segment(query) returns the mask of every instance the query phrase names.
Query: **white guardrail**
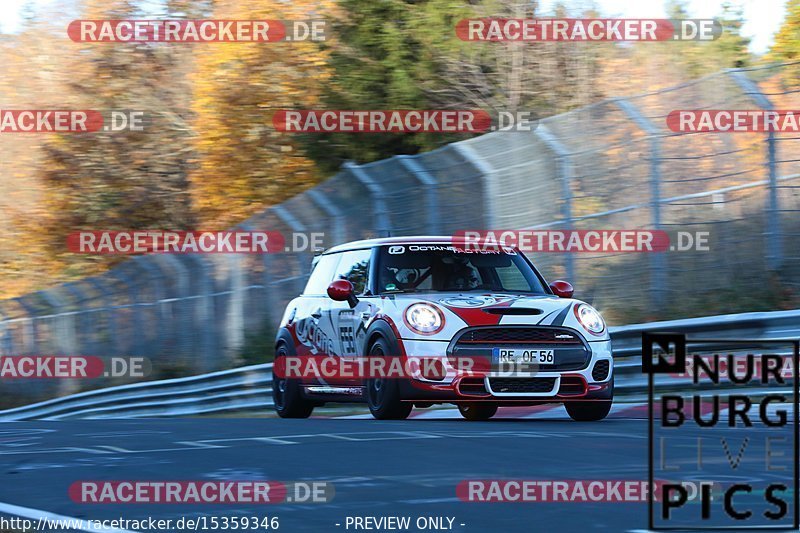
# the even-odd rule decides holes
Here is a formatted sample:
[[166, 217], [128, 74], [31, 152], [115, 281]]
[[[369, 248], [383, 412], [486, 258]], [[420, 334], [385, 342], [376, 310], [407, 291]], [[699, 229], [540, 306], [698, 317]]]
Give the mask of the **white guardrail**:
[[[271, 408], [272, 363], [248, 366], [196, 376], [132, 384], [88, 391], [11, 409], [0, 411], [0, 421], [14, 421], [40, 419], [55, 420], [74, 418], [101, 419], [106, 418], [168, 417], [267, 410]], [[641, 333], [647, 331], [669, 331], [685, 333], [691, 338], [721, 339], [715, 349], [726, 350], [725, 339], [746, 339], [750, 340], [785, 339], [794, 340], [800, 338], [800, 310], [747, 313], [638, 324], [610, 328], [615, 359], [615, 399], [641, 401], [646, 391], [647, 379], [641, 372]]]

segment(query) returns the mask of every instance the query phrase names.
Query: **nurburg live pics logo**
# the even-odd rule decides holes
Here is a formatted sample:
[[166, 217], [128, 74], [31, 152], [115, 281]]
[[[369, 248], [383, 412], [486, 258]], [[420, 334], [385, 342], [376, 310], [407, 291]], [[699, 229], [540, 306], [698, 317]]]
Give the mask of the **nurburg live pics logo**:
[[[642, 371], [648, 375], [648, 464], [649, 486], [654, 487], [654, 479], [680, 479], [649, 491], [649, 530], [687, 529], [698, 530], [764, 529], [797, 530], [800, 525], [798, 447], [798, 363], [800, 344], [799, 340], [705, 339], [687, 339], [684, 333], [655, 332], [642, 334]], [[689, 375], [692, 383], [676, 381], [675, 375]], [[699, 487], [693, 495], [686, 489], [690, 487]], [[688, 353], [687, 344], [697, 353]], [[657, 378], [659, 386], [657, 398], [655, 383]], [[723, 490], [712, 491], [715, 485]]]

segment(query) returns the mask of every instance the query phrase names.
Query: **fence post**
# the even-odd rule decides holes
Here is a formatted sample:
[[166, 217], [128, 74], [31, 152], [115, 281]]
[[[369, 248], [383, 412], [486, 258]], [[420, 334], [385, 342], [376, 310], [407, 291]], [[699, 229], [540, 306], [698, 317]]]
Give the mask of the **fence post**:
[[[299, 220], [287, 209], [281, 205], [277, 205], [272, 208], [276, 215], [280, 220], [291, 228], [293, 232], [302, 233], [307, 231], [306, 226]], [[305, 254], [298, 252], [287, 252], [292, 253], [298, 268], [298, 276], [295, 282], [295, 293], [298, 294], [304, 289], [304, 279], [303, 274], [310, 262], [305, 260]], [[310, 255], [313, 256], [313, 250]], [[293, 242], [290, 246], [294, 246]]]
[[[86, 280], [101, 294], [102, 307], [106, 308], [106, 314], [109, 326], [110, 342], [106, 342], [106, 348], [102, 349], [103, 352], [102, 357], [108, 356], [121, 355], [121, 350], [119, 350], [119, 343], [117, 317], [113, 299], [105, 281], [97, 277], [91, 277]], [[112, 350], [107, 349], [112, 346], [116, 348]]]
[[[155, 338], [154, 346], [159, 347], [163, 344], [163, 338], [164, 325], [161, 319], [162, 313], [162, 301], [164, 297], [164, 293], [162, 284], [163, 280], [163, 272], [158, 264], [151, 258], [154, 256], [137, 256], [132, 259], [132, 264], [145, 272], [155, 293], [153, 307]], [[141, 355], [145, 355], [151, 358], [151, 363], [155, 366], [156, 354], [149, 350], [146, 343], [147, 338], [143, 334], [142, 345], [144, 349]]]
[[68, 306], [66, 302], [57, 292], [58, 288], [54, 288], [42, 292], [42, 296], [45, 301], [52, 309], [51, 313], [53, 316], [55, 327], [54, 326], [53, 344], [52, 348], [60, 355], [75, 355], [79, 354], [76, 344], [75, 331], [74, 314], [68, 312]]
[[498, 185], [494, 170], [488, 162], [477, 154], [467, 141], [464, 141], [451, 144], [458, 153], [478, 170], [481, 175], [484, 186], [483, 197], [485, 228], [481, 229], [492, 230], [497, 230], [498, 218], [495, 202], [498, 195]]
[[[626, 99], [616, 99], [615, 103], [622, 111], [630, 117], [639, 128], [647, 134], [650, 147], [650, 185], [651, 197], [650, 201], [652, 230], [661, 230], [661, 197], [660, 192], [661, 170], [661, 131], [641, 114], [636, 106]], [[655, 305], [659, 309], [665, 304], [666, 300], [668, 278], [666, 274], [666, 263], [665, 252], [650, 253], [651, 269], [650, 283]]]
[[[556, 156], [557, 168], [562, 190], [562, 211], [563, 225], [565, 229], [569, 230], [573, 229], [572, 203], [572, 192], [571, 185], [573, 173], [573, 168], [569, 150], [550, 132], [544, 124], [540, 123], [540, 125], [536, 128], [535, 133], [542, 141]], [[566, 276], [570, 282], [576, 283], [573, 252], [565, 253], [565, 266]]]
[[215, 341], [217, 332], [216, 323], [214, 319], [213, 284], [209, 275], [210, 262], [200, 254], [187, 254], [184, 256], [187, 261], [195, 264], [198, 273], [196, 302], [192, 307], [192, 322], [196, 327], [197, 352], [203, 368], [207, 370], [212, 370], [220, 366], [216, 360], [217, 350]]
[[425, 196], [427, 215], [427, 224], [430, 229], [430, 233], [437, 236], [441, 230], [441, 210], [439, 209], [438, 188], [438, 182], [414, 157], [406, 155], [401, 155], [396, 157], [400, 164], [414, 176], [425, 189]]
[[323, 192], [315, 189], [311, 189], [306, 192], [311, 199], [333, 222], [333, 232], [328, 245], [331, 246], [344, 243], [347, 238], [344, 223], [344, 215], [337, 205], [329, 200]]
[[0, 355], [13, 355], [13, 344], [12, 331], [7, 322], [8, 317], [6, 316], [0, 311]]
[[86, 344], [86, 331], [88, 330], [87, 323], [91, 322], [91, 318], [84, 310], [82, 304], [85, 299], [85, 295], [74, 282], [67, 282], [62, 286], [71, 296], [73, 300], [72, 305], [75, 315], [74, 323], [75, 327], [76, 353], [83, 354], [89, 354], [89, 350], [85, 348]]
[[[76, 355], [74, 340], [74, 324], [71, 313], [65, 314], [66, 308], [66, 303], [57, 293], [53, 289], [41, 292], [42, 298], [51, 308], [50, 312], [54, 326], [50, 331], [52, 348], [58, 355]], [[77, 380], [66, 379], [58, 380], [57, 389], [60, 396], [71, 394], [79, 390]]]
[[385, 204], [384, 197], [384, 192], [381, 186], [374, 180], [358, 165], [349, 161], [344, 163], [343, 168], [347, 171], [366, 187], [372, 197], [373, 211], [375, 222], [374, 228], [380, 237], [385, 237], [391, 229], [388, 210]]
[[[783, 248], [780, 217], [780, 208], [779, 201], [776, 163], [777, 161], [775, 131], [768, 131], [767, 138], [768, 197], [766, 231], [766, 255], [768, 268], [774, 271], [779, 269], [783, 261]], [[727, 69], [726, 72], [742, 90], [749, 97], [761, 108], [769, 111], [774, 110], [774, 104], [763, 94], [755, 83], [747, 77], [745, 73], [737, 69]]]
[[131, 311], [133, 315], [133, 333], [131, 336], [132, 355], [140, 355], [139, 346], [141, 338], [140, 333], [143, 329], [142, 311], [140, 306], [136, 304], [136, 297], [137, 293], [130, 277], [126, 274], [122, 272], [122, 266], [113, 269], [109, 271], [109, 275], [122, 283], [126, 288]]
[[[187, 269], [175, 255], [158, 253], [152, 255], [156, 263], [165, 264], [172, 269], [174, 275], [173, 279], [177, 289], [178, 296], [170, 299], [174, 306], [175, 312], [170, 324], [166, 324], [167, 330], [176, 333], [176, 349], [178, 353], [177, 360], [191, 367], [195, 361], [191, 356], [191, 342], [188, 336], [190, 332], [185, 319], [188, 314], [184, 311], [189, 304], [186, 299], [189, 295]], [[167, 357], [172, 357], [172, 354], [167, 353]]]
[[24, 309], [26, 315], [27, 315], [23, 322], [23, 352], [19, 355], [26, 355], [35, 354], [37, 350], [37, 326], [35, 322], [36, 318], [35, 314], [36, 312], [35, 308], [26, 302], [27, 295], [12, 299]]

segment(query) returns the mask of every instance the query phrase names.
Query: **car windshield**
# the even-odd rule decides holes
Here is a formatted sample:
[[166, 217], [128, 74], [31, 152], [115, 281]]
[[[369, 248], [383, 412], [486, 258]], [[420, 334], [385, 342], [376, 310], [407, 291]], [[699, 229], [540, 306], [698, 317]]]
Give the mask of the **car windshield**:
[[515, 292], [539, 294], [548, 294], [540, 279], [524, 258], [520, 254], [509, 249], [467, 250], [445, 245], [420, 245], [384, 245], [380, 250], [377, 271], [378, 290], [382, 293], [436, 291], [472, 291]]

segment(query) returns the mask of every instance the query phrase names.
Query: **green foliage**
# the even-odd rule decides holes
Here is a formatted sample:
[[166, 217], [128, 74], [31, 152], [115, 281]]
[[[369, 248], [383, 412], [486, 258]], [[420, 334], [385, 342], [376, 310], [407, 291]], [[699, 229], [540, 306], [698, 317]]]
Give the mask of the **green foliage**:
[[273, 326], [266, 322], [256, 330], [247, 334], [244, 345], [239, 354], [239, 359], [243, 365], [248, 365], [268, 363], [273, 361], [274, 357], [276, 330]]
[[[800, 60], [800, 0], [789, 0], [786, 5], [786, 16], [782, 26], [775, 36], [774, 43], [768, 55], [769, 60], [784, 62], [792, 62]], [[794, 65], [792, 68], [796, 77], [800, 76], [800, 66]]]
[[[427, 15], [425, 10], [434, 2], [408, 2], [404, 0], [379, 0], [367, 2], [360, 0], [342, 0], [339, 7], [345, 15], [331, 20], [331, 29], [337, 40], [330, 50], [329, 65], [333, 73], [321, 97], [322, 108], [331, 109], [411, 109], [428, 107], [429, 102], [421, 82], [430, 76], [433, 65], [430, 50], [423, 45], [423, 35], [417, 35], [418, 17]], [[370, 161], [396, 154], [407, 154], [434, 147], [454, 139], [443, 136], [433, 137], [425, 135], [387, 134], [356, 135], [343, 133], [324, 135], [308, 135], [303, 138], [305, 151], [327, 171], [336, 171], [345, 160]], [[432, 9], [430, 32], [452, 34], [452, 21], [436, 9]]]
[[[743, 9], [739, 6], [726, 2], [721, 5], [721, 12], [715, 17], [722, 27], [722, 32], [718, 39], [711, 41], [693, 41], [671, 42], [668, 46], [662, 47], [661, 52], [669, 55], [676, 66], [687, 73], [690, 79], [713, 73], [726, 68], [738, 68], [748, 66], [752, 61], [752, 55], [749, 51], [750, 38], [741, 35], [744, 22]], [[673, 19], [687, 19], [692, 18], [692, 14], [688, 12], [686, 2], [674, 0], [667, 3], [666, 9], [669, 17]]]
[[743, 9], [726, 2], [722, 7], [722, 12], [718, 19], [721, 23], [723, 28], [721, 36], [707, 45], [710, 49], [709, 54], [719, 59], [721, 67], [739, 68], [748, 66], [752, 59], [748, 49], [751, 39], [742, 35], [742, 30], [744, 23]]

